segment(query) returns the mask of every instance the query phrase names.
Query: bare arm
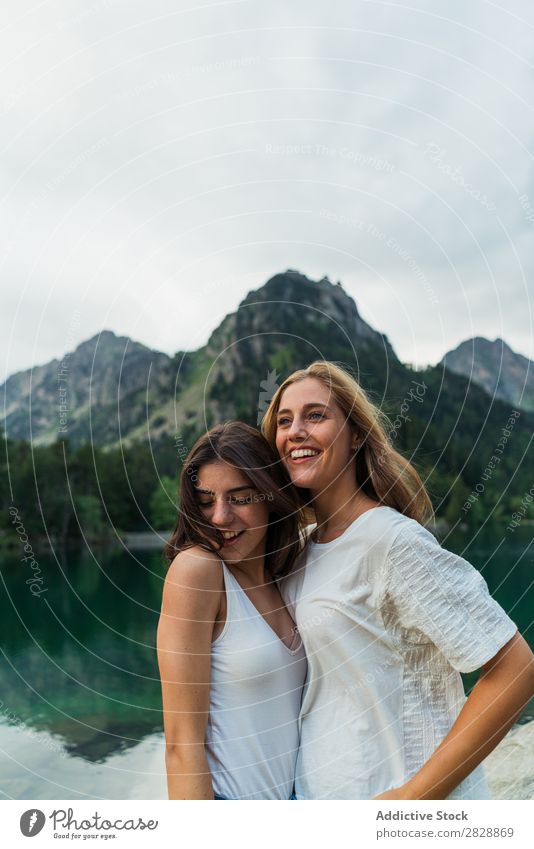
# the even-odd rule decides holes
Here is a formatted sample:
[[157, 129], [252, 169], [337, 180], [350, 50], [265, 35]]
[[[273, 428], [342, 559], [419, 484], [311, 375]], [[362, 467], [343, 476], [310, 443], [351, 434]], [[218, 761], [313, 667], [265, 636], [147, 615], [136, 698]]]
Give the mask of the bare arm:
[[450, 731], [433, 754], [416, 774], [402, 787], [387, 791], [376, 799], [445, 799], [469, 773], [473, 771], [500, 742], [534, 693], [534, 656], [524, 639], [518, 633], [484, 666], [482, 673]]
[[158, 660], [161, 677], [166, 748], [166, 762], [169, 799], [213, 799], [212, 781], [204, 747], [209, 708], [211, 645], [214, 626], [220, 607], [224, 584], [221, 564], [218, 558], [197, 547], [180, 553], [170, 566], [165, 583], [157, 637]]

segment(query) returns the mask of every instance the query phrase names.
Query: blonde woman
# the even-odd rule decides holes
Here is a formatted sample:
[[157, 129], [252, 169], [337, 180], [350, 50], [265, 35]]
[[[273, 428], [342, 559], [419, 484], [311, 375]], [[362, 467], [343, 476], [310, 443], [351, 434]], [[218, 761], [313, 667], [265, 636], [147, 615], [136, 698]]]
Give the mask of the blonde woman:
[[[282, 585], [282, 593], [304, 641], [309, 669], [300, 717], [301, 737], [295, 783], [297, 799], [404, 799], [487, 798], [489, 794], [479, 765], [508, 730], [534, 691], [534, 660], [531, 651], [508, 616], [491, 597], [480, 574], [461, 557], [444, 550], [424, 525], [432, 515], [430, 500], [415, 469], [390, 445], [381, 415], [352, 376], [333, 363], [316, 362], [288, 377], [277, 391], [264, 418], [263, 431], [315, 516], [315, 526], [306, 552]], [[483, 670], [467, 701], [464, 694], [460, 672]]]

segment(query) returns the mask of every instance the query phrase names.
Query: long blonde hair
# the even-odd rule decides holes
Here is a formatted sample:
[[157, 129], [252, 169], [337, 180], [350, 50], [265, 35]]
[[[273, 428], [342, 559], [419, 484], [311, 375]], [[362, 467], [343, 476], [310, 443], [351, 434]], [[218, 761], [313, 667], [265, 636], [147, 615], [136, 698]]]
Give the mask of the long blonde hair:
[[[360, 436], [360, 443], [355, 452], [357, 484], [364, 493], [384, 505], [391, 507], [423, 524], [427, 524], [433, 517], [432, 503], [419, 474], [410, 462], [394, 449], [388, 434], [388, 420], [379, 408], [370, 400], [365, 391], [351, 374], [333, 362], [315, 361], [306, 368], [294, 372], [283, 382], [274, 395], [262, 421], [262, 432], [272, 446], [276, 448], [277, 415], [282, 394], [290, 385], [308, 378], [315, 378], [328, 388], [333, 399], [342, 411], [349, 425]], [[301, 491], [307, 506], [311, 506], [311, 502], [305, 491]]]

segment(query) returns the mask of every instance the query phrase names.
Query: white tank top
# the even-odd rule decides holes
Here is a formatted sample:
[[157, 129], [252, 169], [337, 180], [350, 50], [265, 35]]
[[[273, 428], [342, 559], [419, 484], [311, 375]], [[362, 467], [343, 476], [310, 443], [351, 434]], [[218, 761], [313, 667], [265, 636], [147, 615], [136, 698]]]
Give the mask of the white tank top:
[[228, 799], [289, 799], [292, 793], [299, 740], [298, 719], [307, 666], [304, 648], [297, 634], [297, 647], [291, 650], [282, 642], [258, 611], [229, 569], [222, 563], [227, 602], [226, 622], [222, 632], [212, 643], [210, 705], [206, 742], [207, 757], [212, 775], [214, 793]]

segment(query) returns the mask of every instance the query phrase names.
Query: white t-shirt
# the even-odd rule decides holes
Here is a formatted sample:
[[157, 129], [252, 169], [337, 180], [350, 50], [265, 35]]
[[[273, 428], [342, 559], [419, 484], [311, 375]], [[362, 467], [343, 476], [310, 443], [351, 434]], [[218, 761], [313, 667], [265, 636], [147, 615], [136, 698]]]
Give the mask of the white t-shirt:
[[[459, 673], [476, 670], [492, 658], [515, 633], [517, 627], [490, 595], [481, 574], [463, 558], [443, 549], [429, 531], [392, 508], [380, 505], [359, 516], [340, 537], [326, 544], [310, 543], [293, 572], [282, 582], [282, 594], [300, 632], [308, 657], [308, 673], [300, 716], [301, 743], [296, 768], [295, 790], [298, 799], [367, 799], [404, 783], [419, 770], [449, 731], [466, 699]], [[449, 796], [453, 799], [490, 797], [480, 766]]]

